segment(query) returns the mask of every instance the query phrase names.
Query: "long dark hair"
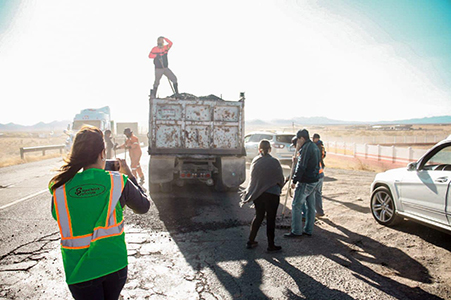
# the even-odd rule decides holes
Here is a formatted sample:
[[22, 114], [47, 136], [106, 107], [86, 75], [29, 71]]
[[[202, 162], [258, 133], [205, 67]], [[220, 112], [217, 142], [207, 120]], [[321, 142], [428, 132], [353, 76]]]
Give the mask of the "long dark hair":
[[102, 131], [94, 126], [84, 125], [76, 135], [70, 153], [67, 158], [64, 159], [65, 163], [59, 170], [59, 173], [51, 179], [49, 184], [52, 190], [54, 190], [63, 185], [75, 176], [79, 170], [87, 166], [96, 162], [99, 155], [105, 148], [105, 145]]

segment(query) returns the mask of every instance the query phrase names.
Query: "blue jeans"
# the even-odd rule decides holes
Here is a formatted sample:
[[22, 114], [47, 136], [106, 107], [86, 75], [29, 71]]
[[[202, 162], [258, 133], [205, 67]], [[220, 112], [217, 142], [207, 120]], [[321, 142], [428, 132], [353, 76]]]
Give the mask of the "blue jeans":
[[121, 291], [125, 284], [127, 277], [127, 267], [126, 267], [118, 271], [104, 276], [99, 278], [76, 284], [69, 285], [69, 289], [74, 299], [79, 300], [77, 299], [90, 300], [88, 299], [96, 300], [100, 299], [109, 300], [118, 300]]
[[[293, 234], [301, 235], [304, 232], [308, 234], [312, 234], [315, 217], [315, 190], [317, 186], [318, 182], [310, 183], [303, 183], [299, 182], [296, 187], [293, 199], [292, 206], [292, 219], [291, 230]], [[303, 206], [305, 206], [305, 225], [302, 230], [302, 216]]]
[[324, 215], [324, 213], [322, 201], [322, 190], [324, 178], [324, 176], [323, 176], [319, 179], [315, 192], [315, 204], [316, 212], [321, 215]]

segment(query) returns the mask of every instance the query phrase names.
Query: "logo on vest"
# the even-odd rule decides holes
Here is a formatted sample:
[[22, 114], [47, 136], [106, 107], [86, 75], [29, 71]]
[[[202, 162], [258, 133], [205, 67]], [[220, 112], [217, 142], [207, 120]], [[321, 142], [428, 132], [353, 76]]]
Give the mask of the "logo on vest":
[[104, 186], [95, 184], [91, 184], [87, 185], [79, 186], [72, 188], [69, 192], [70, 197], [81, 198], [95, 197], [99, 195], [104, 193], [106, 189]]

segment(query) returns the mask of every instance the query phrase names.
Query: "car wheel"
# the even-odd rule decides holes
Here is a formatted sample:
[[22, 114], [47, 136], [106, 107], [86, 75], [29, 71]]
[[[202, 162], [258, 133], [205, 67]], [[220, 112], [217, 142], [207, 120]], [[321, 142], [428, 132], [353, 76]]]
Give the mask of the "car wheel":
[[391, 193], [387, 187], [381, 186], [374, 190], [371, 197], [371, 211], [373, 216], [377, 222], [383, 225], [390, 226], [395, 225], [401, 219], [396, 213], [396, 209], [393, 198]]

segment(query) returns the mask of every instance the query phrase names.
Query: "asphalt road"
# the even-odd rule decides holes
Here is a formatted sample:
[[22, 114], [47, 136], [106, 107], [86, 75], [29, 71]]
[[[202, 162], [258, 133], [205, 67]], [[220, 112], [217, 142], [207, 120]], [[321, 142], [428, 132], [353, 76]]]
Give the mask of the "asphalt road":
[[[381, 238], [398, 233], [403, 238], [419, 238], [418, 247], [425, 245], [449, 262], [450, 243], [441, 241], [450, 235], [411, 225], [393, 230], [376, 225], [369, 212], [369, 186], [375, 173], [328, 169], [324, 189], [326, 217], [316, 221], [313, 236], [292, 240], [282, 238], [290, 219], [290, 200], [285, 211], [285, 220], [278, 219], [275, 242], [284, 248], [280, 253], [266, 253], [265, 225], [260, 229], [258, 237], [259, 246], [251, 251], [245, 247], [254, 210], [248, 206], [239, 208], [239, 193], [217, 193], [211, 188], [200, 185], [177, 186], [171, 194], [151, 193], [153, 204], [146, 215], [136, 215], [126, 209], [126, 238], [129, 254], [129, 271], [127, 283], [122, 293], [123, 299], [441, 299], [450, 296], [448, 277], [440, 277], [442, 270], [435, 271], [427, 261], [411, 254], [408, 245], [403, 248], [393, 247], [392, 241]], [[46, 189], [47, 183], [61, 163], [60, 158], [0, 169], [0, 299], [71, 299], [65, 282], [60, 253], [58, 228], [50, 213], [50, 195]], [[140, 164], [147, 171], [148, 156], [144, 154]], [[423, 235], [414, 233], [416, 227], [428, 233]], [[286, 197], [282, 194], [279, 217]]]

